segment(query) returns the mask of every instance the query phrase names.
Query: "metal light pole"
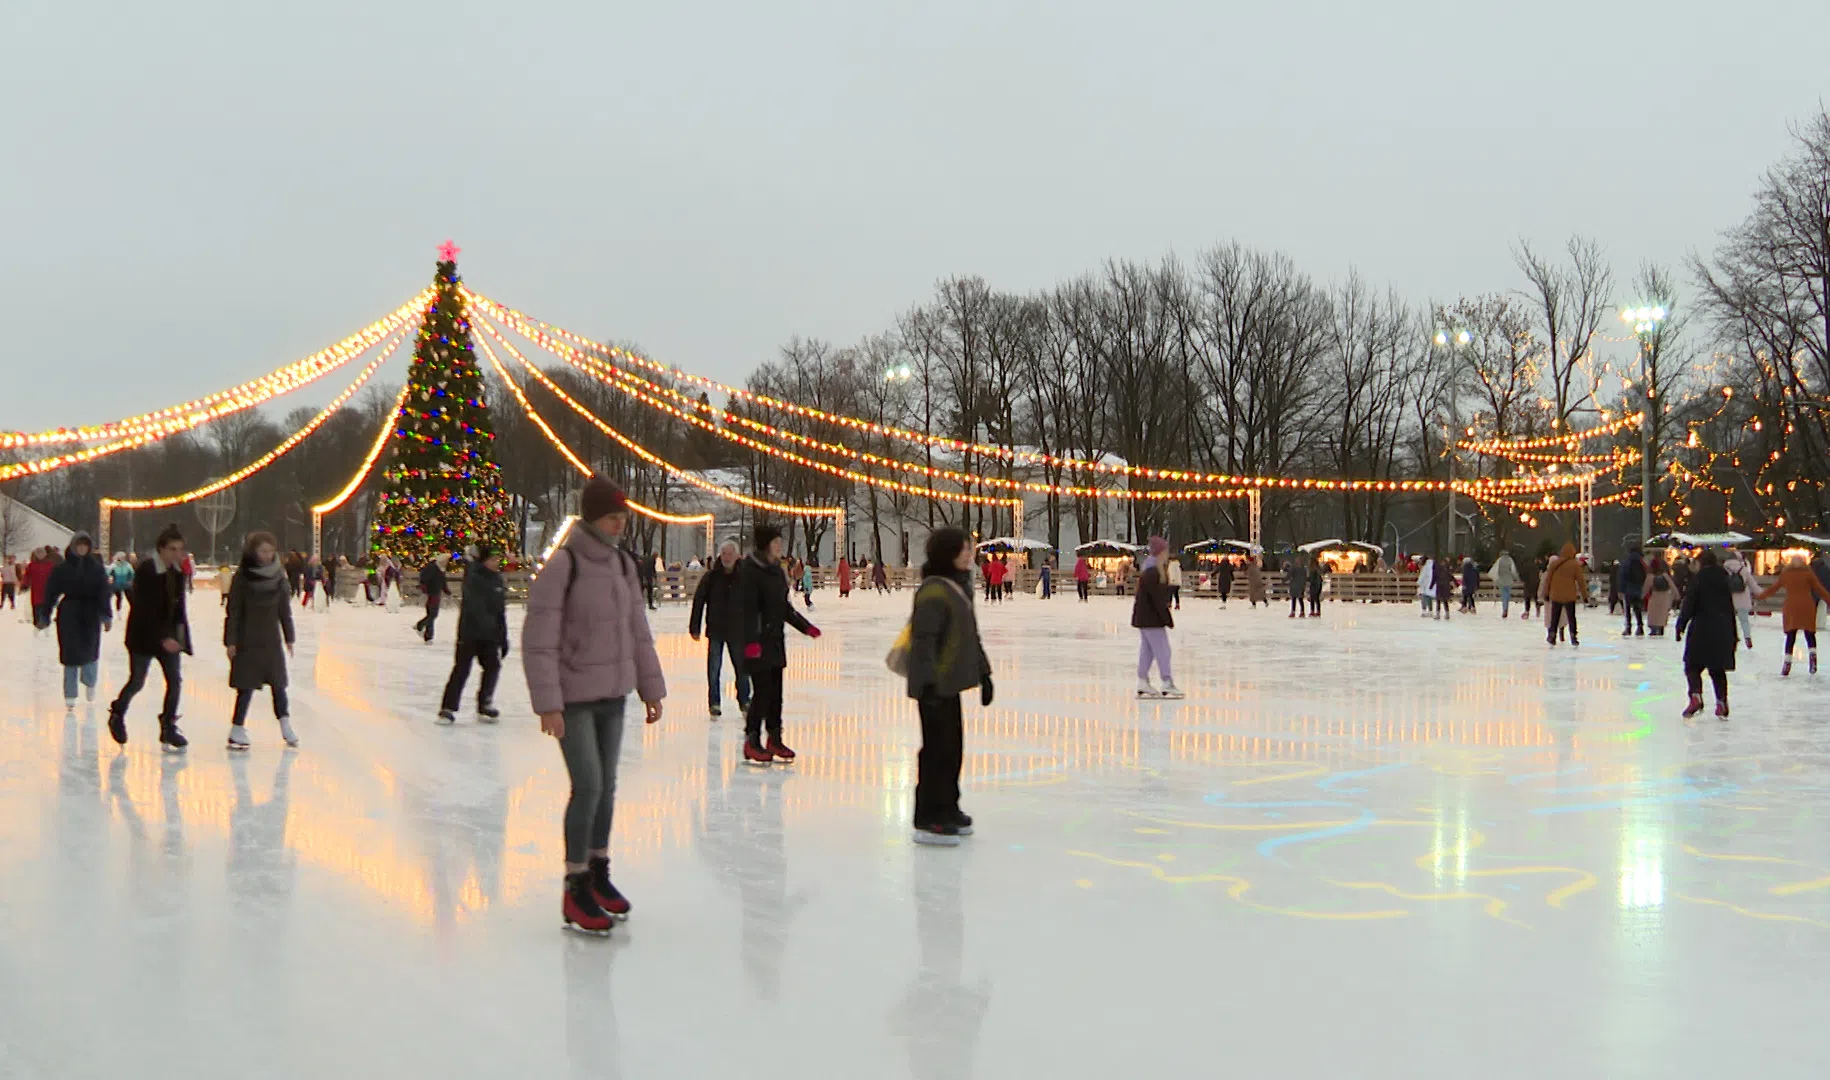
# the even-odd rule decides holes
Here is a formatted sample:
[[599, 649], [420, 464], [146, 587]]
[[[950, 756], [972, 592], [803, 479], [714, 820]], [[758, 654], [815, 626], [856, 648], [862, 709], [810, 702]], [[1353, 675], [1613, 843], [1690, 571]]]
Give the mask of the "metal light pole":
[[[1455, 554], [1457, 525], [1455, 481], [1455, 437], [1451, 434], [1446, 440], [1445, 451], [1448, 458], [1448, 554], [1451, 558]], [[1452, 332], [1439, 330], [1434, 337], [1434, 343], [1437, 348], [1466, 347], [1471, 343], [1471, 335], [1467, 329], [1459, 329]]]
[[1640, 429], [1642, 443], [1640, 541], [1642, 548], [1650, 542], [1652, 525], [1651, 513], [1652, 489], [1650, 447], [1652, 410], [1656, 405], [1650, 372], [1652, 338], [1668, 314], [1662, 306], [1652, 307], [1625, 308], [1619, 313], [1622, 321], [1633, 326], [1638, 348], [1641, 367], [1641, 388], [1642, 410]]

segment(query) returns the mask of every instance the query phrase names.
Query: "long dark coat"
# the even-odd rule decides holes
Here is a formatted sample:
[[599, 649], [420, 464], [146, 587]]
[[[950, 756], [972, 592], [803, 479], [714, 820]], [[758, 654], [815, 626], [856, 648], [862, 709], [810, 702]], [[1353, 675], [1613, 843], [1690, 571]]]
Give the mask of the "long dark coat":
[[144, 560], [137, 569], [129, 596], [131, 605], [124, 636], [129, 653], [156, 655], [162, 652], [164, 640], [177, 640], [183, 653], [192, 653], [192, 646], [187, 607], [188, 588], [185, 574], [180, 566], [162, 568], [155, 557]]
[[736, 628], [745, 654], [751, 644], [760, 645], [761, 657], [744, 659], [745, 671], [753, 672], [786, 668], [785, 627], [790, 624], [805, 635], [813, 626], [795, 610], [790, 600], [787, 576], [781, 567], [751, 555], [740, 561], [733, 599], [736, 609]]
[[1736, 652], [1740, 644], [1733, 595], [1730, 590], [1727, 572], [1721, 566], [1706, 566], [1696, 573], [1688, 590], [1684, 592], [1676, 626], [1676, 635], [1686, 638], [1684, 652], [1685, 667], [1690, 670], [1717, 668], [1726, 671], [1735, 671]]
[[508, 639], [506, 616], [506, 584], [501, 574], [476, 561], [466, 567], [461, 596], [457, 638], [459, 642], [507, 644]]
[[288, 583], [278, 563], [259, 569], [244, 563], [232, 579], [225, 619], [223, 639], [225, 647], [232, 646], [238, 650], [230, 662], [230, 687], [238, 690], [288, 686], [288, 675], [284, 646], [293, 644], [295, 637]]
[[44, 604], [57, 604], [55, 619], [61, 665], [78, 666], [99, 661], [102, 626], [111, 622], [111, 585], [107, 570], [94, 552], [80, 558], [67, 549], [65, 559], [53, 569], [47, 581]]

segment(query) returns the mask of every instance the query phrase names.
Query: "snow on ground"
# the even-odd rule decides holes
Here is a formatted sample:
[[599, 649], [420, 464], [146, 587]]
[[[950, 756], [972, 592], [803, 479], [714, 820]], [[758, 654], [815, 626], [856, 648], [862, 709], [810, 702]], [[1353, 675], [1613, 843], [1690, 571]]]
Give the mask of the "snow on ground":
[[[614, 849], [636, 916], [608, 943], [558, 929], [563, 767], [529, 714], [517, 656], [511, 657], [500, 727], [432, 724], [450, 646], [419, 644], [402, 614], [350, 607], [302, 618], [294, 696], [303, 749], [284, 752], [261, 701], [249, 755], [222, 748], [230, 697], [220, 649], [205, 649], [187, 669], [188, 755], [161, 755], [154, 743], [157, 678], [134, 710], [124, 751], [107, 740], [101, 704], [64, 715], [53, 646], [7, 616], [0, 628], [0, 1076], [1154, 1077], [1232, 1075], [1395, 1077], [1811, 1076], [1830, 1068], [1821, 1019], [1830, 1000], [1830, 749], [1823, 678], [1777, 678], [1778, 632], [1768, 619], [1735, 678], [1734, 720], [1683, 722], [1679, 646], [1668, 639], [1622, 639], [1592, 610], [1582, 650], [1547, 650], [1537, 624], [1483, 617], [1430, 623], [1406, 608], [1328, 605], [1319, 621], [1191, 602], [1174, 637], [1185, 703], [1136, 703], [1127, 602], [1022, 599], [982, 612], [1000, 690], [994, 710], [969, 709], [966, 803], [979, 832], [958, 850], [913, 848], [905, 837], [917, 729], [882, 661], [908, 596], [837, 598], [818, 597], [822, 641], [793, 640], [787, 728], [801, 763], [757, 773], [739, 762], [740, 722], [706, 718], [702, 650], [685, 637], [683, 606], [654, 615], [672, 692], [664, 721], [627, 741]], [[118, 625], [106, 648], [105, 693], [123, 677]], [[198, 640], [214, 639], [214, 594], [198, 592]]]

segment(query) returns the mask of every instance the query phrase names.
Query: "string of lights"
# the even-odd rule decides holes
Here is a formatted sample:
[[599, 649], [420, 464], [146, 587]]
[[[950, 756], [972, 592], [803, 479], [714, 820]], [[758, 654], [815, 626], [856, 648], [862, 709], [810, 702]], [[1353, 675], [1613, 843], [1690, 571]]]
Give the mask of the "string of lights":
[[474, 305], [533, 341], [540, 341], [547, 331], [553, 336], [666, 377], [699, 385], [770, 409], [889, 438], [1019, 462], [1042, 464], [1079, 471], [1240, 488], [1369, 492], [1422, 492], [1455, 490], [1473, 495], [1476, 487], [1500, 490], [1543, 490], [1571, 486], [1569, 479], [1537, 477], [1480, 480], [1475, 482], [1423, 480], [1390, 481], [1255, 477], [1097, 462], [935, 436], [826, 411], [756, 393], [644, 358], [625, 350], [599, 343], [527, 316], [466, 288], [466, 298]]
[[[594, 475], [594, 471], [561, 439], [527, 397], [517, 382], [513, 379], [485, 339], [477, 337], [476, 343], [499, 376], [507, 386], [530, 420], [547, 438], [550, 443], [575, 470], [587, 478]], [[708, 513], [696, 515], [674, 515], [653, 509], [635, 500], [624, 497], [629, 508], [642, 516], [668, 524], [683, 525], [703, 525], [715, 522], [715, 515]], [[546, 555], [542, 555], [542, 564], [550, 553]]]
[[1508, 456], [1518, 451], [1536, 450], [1554, 446], [1564, 446], [1573, 454], [1582, 442], [1614, 434], [1626, 428], [1637, 426], [1644, 414], [1635, 412], [1612, 420], [1593, 428], [1520, 440], [1487, 439], [1458, 442], [1456, 448], [1494, 456]]
[[339, 395], [309, 421], [277, 446], [243, 468], [195, 489], [175, 495], [142, 499], [101, 499], [102, 508], [131, 510], [158, 509], [191, 502], [232, 487], [269, 466], [317, 430], [366, 384], [378, 369], [385, 364], [405, 337], [404, 332], [396, 335]]
[[261, 377], [189, 402], [105, 424], [36, 432], [0, 432], [0, 449], [74, 442], [92, 443], [113, 440], [128, 442], [134, 436], [162, 437], [256, 405], [309, 384], [362, 354], [409, 322], [432, 292], [428, 289], [387, 315], [333, 345]]
[[316, 515], [328, 514], [339, 508], [361, 488], [387, 445], [390, 435], [394, 432], [397, 419], [405, 408], [405, 403], [412, 383], [408, 380], [402, 386], [391, 409], [384, 419], [381, 428], [363, 461], [351, 479], [340, 492], [324, 503], [313, 506], [311, 511]]
[[1635, 502], [1639, 493], [1631, 489], [1626, 489], [1612, 495], [1586, 500], [1562, 503], [1554, 502], [1547, 493], [1537, 502], [1510, 499], [1496, 496], [1488, 496], [1485, 500], [1515, 509], [1536, 512], [1574, 511], [1589, 507], [1597, 507]]

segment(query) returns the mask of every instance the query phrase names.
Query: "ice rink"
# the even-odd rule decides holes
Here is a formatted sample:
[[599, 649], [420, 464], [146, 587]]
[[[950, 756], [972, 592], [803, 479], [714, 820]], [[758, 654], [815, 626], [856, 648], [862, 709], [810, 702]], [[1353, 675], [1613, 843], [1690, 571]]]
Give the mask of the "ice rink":
[[[1412, 609], [1328, 604], [1318, 621], [1191, 601], [1173, 635], [1183, 703], [1137, 703], [1128, 600], [1021, 599], [980, 611], [1000, 690], [993, 710], [968, 709], [965, 802], [979, 834], [956, 849], [914, 848], [906, 835], [918, 729], [882, 659], [909, 599], [822, 595], [813, 615], [826, 637], [791, 640], [787, 735], [801, 762], [760, 772], [740, 763], [741, 720], [707, 720], [702, 647], [686, 638], [684, 605], [653, 615], [671, 688], [664, 722], [627, 740], [613, 854], [636, 915], [607, 942], [563, 933], [558, 914], [565, 771], [529, 713], [517, 654], [509, 659], [500, 727], [432, 723], [451, 648], [417, 641], [410, 613], [351, 607], [302, 617], [293, 693], [302, 749], [286, 752], [260, 698], [246, 756], [223, 748], [230, 699], [221, 649], [204, 648], [186, 670], [187, 755], [161, 754], [155, 740], [158, 676], [133, 711], [124, 750], [106, 737], [104, 702], [124, 676], [119, 623], [105, 644], [103, 702], [64, 714], [54, 642], [0, 618], [0, 1077], [986, 1077], [1825, 1077], [1830, 1069], [1830, 675], [1779, 680], [1777, 620], [1763, 619], [1734, 679], [1733, 721], [1685, 720], [1677, 643], [1620, 637], [1615, 621], [1589, 609], [1582, 649], [1546, 649], [1539, 624], [1482, 616], [1425, 622]], [[214, 592], [193, 598], [198, 640], [219, 641]]]

